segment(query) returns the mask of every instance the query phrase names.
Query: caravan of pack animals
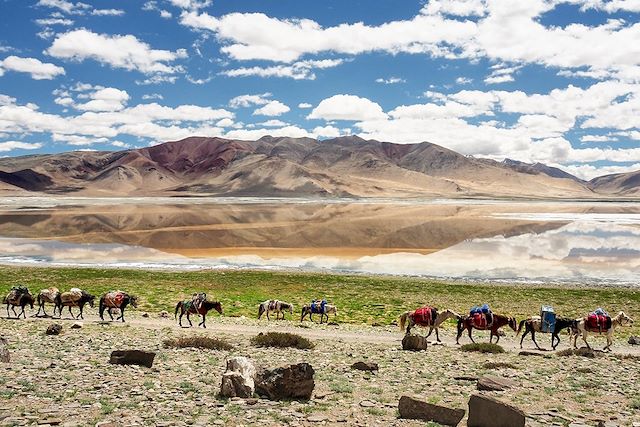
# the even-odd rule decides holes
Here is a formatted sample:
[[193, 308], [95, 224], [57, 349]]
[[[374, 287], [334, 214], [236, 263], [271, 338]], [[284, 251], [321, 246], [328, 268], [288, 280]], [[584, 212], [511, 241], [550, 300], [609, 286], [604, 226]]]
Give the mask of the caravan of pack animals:
[[[603, 350], [611, 350], [614, 332], [618, 327], [632, 324], [633, 320], [622, 311], [611, 317], [604, 309], [598, 308], [584, 317], [578, 319], [557, 316], [551, 306], [542, 306], [540, 314], [522, 320], [518, 323], [514, 317], [493, 313], [488, 304], [471, 308], [468, 315], [461, 315], [450, 309], [439, 311], [436, 307], [424, 306], [412, 311], [407, 311], [400, 315], [398, 325], [408, 336], [414, 326], [429, 328], [426, 339], [435, 331], [437, 342], [441, 342], [438, 330], [446, 320], [453, 319], [457, 321], [456, 345], [466, 330], [470, 340], [475, 343], [472, 333], [473, 329], [490, 332], [489, 341], [498, 343], [505, 327], [512, 329], [518, 335], [523, 334], [519, 342], [522, 349], [525, 338], [529, 334], [538, 351], [542, 349], [536, 340], [536, 333], [551, 333], [551, 344], [554, 351], [559, 344], [561, 332], [566, 329], [575, 349], [580, 336], [589, 350], [588, 335], [593, 334], [606, 336], [607, 343]], [[95, 296], [84, 290], [73, 288], [65, 293], [54, 287], [40, 290], [35, 298], [26, 286], [14, 286], [2, 302], [6, 305], [7, 317], [11, 317], [10, 309], [16, 318], [26, 317], [25, 306], [33, 309], [37, 302], [38, 310], [32, 317], [50, 317], [46, 311], [46, 303], [53, 304], [53, 315], [61, 317], [66, 306], [72, 319], [83, 319], [84, 306], [94, 307]], [[180, 327], [183, 327], [182, 320], [185, 314], [190, 327], [193, 325], [189, 316], [194, 315], [201, 316], [202, 321], [197, 325], [206, 328], [206, 316], [211, 309], [223, 314], [222, 304], [218, 301], [210, 301], [205, 292], [193, 293], [192, 299], [178, 301], [175, 307], [175, 316]], [[114, 320], [125, 322], [125, 309], [130, 305], [136, 309], [138, 302], [138, 298], [123, 291], [115, 290], [103, 294], [99, 300], [98, 315], [103, 322], [105, 310], [113, 322], [113, 312], [118, 316]], [[338, 308], [323, 299], [302, 306], [300, 323], [307, 317], [313, 322], [313, 314], [319, 315], [320, 323], [329, 322], [329, 314], [337, 318]], [[292, 303], [276, 300], [267, 300], [258, 305], [258, 320], [264, 315], [270, 321], [270, 313], [275, 313], [277, 319], [284, 319], [287, 312], [293, 316], [294, 307]], [[74, 316], [72, 308], [78, 308], [78, 314]]]

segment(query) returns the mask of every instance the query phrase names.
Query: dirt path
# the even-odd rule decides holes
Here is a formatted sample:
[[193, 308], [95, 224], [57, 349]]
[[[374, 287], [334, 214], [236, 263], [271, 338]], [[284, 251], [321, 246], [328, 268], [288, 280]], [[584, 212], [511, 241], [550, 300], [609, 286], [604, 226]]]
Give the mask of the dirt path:
[[[285, 332], [298, 334], [313, 340], [324, 340], [365, 344], [383, 344], [400, 347], [403, 334], [397, 327], [391, 326], [374, 327], [367, 325], [348, 324], [332, 325], [313, 323], [306, 321], [302, 323], [288, 320], [272, 321], [251, 319], [243, 317], [209, 317], [206, 329], [197, 326], [198, 322], [194, 316], [192, 320], [194, 327], [183, 327], [182, 331], [205, 334], [210, 336], [223, 335], [248, 337], [267, 332]], [[110, 322], [114, 326], [128, 325], [150, 329], [179, 328], [173, 318], [147, 318], [135, 315], [128, 315], [126, 323]], [[613, 354], [640, 356], [640, 346], [631, 346], [626, 343], [628, 335], [625, 330], [621, 328], [614, 337]], [[452, 324], [440, 331], [441, 344], [436, 342], [435, 331], [429, 338], [429, 345], [456, 346], [455, 336], [456, 331]], [[506, 335], [500, 338], [499, 344], [508, 352], [520, 353], [520, 336], [516, 336], [513, 331], [505, 329]], [[528, 335], [523, 342], [523, 350], [546, 354], [553, 353], [550, 351], [538, 351]], [[607, 342], [604, 337], [589, 336], [589, 341], [593, 348], [600, 350]], [[537, 342], [542, 348], [550, 349], [550, 335], [538, 333]], [[488, 342], [488, 333], [474, 330], [474, 339], [478, 342]], [[556, 350], [562, 350], [570, 347], [568, 334], [562, 334], [560, 344]], [[97, 316], [86, 315], [84, 322], [101, 322]], [[28, 321], [50, 321], [59, 319], [29, 317]], [[470, 343], [466, 331], [460, 339], [460, 344]], [[413, 333], [426, 335], [427, 329], [415, 328]], [[74, 322], [70, 317], [63, 317], [62, 322]], [[582, 339], [578, 337], [578, 346], [583, 346]], [[188, 325], [187, 318], [183, 318], [183, 325]]]

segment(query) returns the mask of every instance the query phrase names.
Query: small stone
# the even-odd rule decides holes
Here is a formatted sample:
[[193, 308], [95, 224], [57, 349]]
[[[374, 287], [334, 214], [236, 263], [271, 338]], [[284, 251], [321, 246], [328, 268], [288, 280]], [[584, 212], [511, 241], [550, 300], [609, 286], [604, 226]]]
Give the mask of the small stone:
[[165, 310], [164, 310], [160, 312], [159, 315], [160, 318], [169, 318], [169, 313]]
[[142, 314], [143, 319], [144, 318], [148, 318], [149, 316], [150, 315], [146, 312]]
[[109, 363], [113, 364], [130, 365], [136, 365], [145, 366], [151, 368], [156, 354], [153, 352], [147, 352], [139, 350], [117, 350], [112, 352]]
[[59, 335], [62, 330], [63, 326], [59, 324], [51, 324], [47, 327], [46, 334], [47, 335]]
[[307, 418], [307, 421], [312, 422], [321, 422], [328, 421], [328, 419], [326, 416], [322, 415], [312, 415]]
[[630, 336], [628, 340], [628, 343], [632, 345], [640, 345], [640, 336]]
[[360, 361], [351, 365], [351, 368], [356, 370], [367, 371], [371, 371], [371, 372], [380, 370], [377, 363]]
[[364, 400], [360, 402], [360, 406], [363, 407], [376, 407], [377, 405], [376, 403], [368, 400]]
[[517, 383], [512, 380], [492, 375], [487, 375], [479, 378], [477, 385], [478, 390], [493, 391], [503, 391], [506, 389], [516, 387]]
[[83, 323], [81, 322], [74, 322], [70, 327], [70, 329], [79, 329], [83, 327]]

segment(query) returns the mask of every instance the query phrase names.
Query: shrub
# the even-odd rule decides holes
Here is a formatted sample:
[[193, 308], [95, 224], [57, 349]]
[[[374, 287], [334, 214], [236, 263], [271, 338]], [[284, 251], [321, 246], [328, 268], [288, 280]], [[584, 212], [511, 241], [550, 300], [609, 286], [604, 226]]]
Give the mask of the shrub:
[[276, 332], [269, 332], [265, 334], [262, 333], [250, 339], [252, 344], [260, 347], [275, 347], [286, 348], [309, 349], [314, 347], [313, 343], [308, 339], [296, 334]]
[[460, 350], [467, 352], [494, 353], [504, 353], [505, 351], [503, 347], [497, 344], [489, 343], [474, 343], [472, 344], [467, 344], [460, 346]]
[[487, 362], [482, 366], [486, 369], [490, 369], [492, 370], [504, 368], [514, 369], [518, 369], [519, 368], [515, 365], [511, 363], [505, 362]]
[[184, 337], [165, 340], [163, 343], [166, 348], [195, 348], [217, 350], [231, 350], [234, 346], [223, 340], [202, 336], [194, 336], [190, 337]]

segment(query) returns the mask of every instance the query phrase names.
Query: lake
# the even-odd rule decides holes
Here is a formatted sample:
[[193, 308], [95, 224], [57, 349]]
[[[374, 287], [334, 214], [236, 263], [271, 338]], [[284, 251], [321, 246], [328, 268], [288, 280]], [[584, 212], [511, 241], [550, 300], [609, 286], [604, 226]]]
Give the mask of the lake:
[[106, 199], [38, 197], [11, 197], [0, 199], [0, 263], [15, 265], [91, 266], [168, 269], [245, 268], [348, 272], [516, 282], [562, 282], [604, 285], [634, 285], [640, 282], [640, 206], [636, 203], [469, 200], [337, 200], [226, 198], [140, 198]]

